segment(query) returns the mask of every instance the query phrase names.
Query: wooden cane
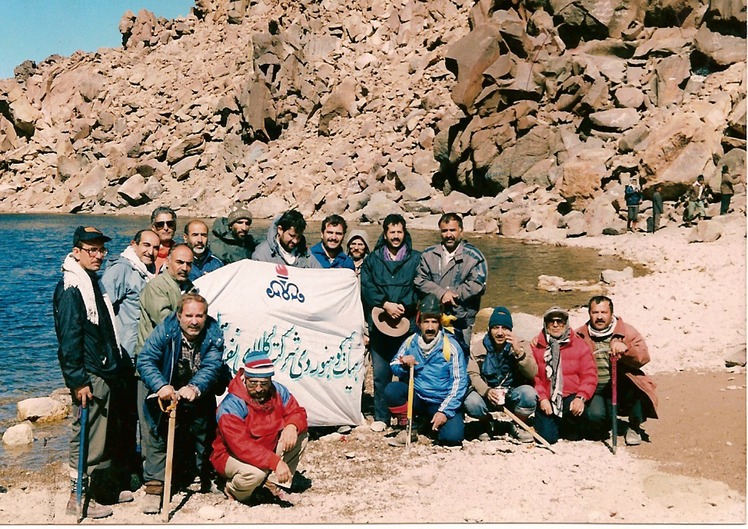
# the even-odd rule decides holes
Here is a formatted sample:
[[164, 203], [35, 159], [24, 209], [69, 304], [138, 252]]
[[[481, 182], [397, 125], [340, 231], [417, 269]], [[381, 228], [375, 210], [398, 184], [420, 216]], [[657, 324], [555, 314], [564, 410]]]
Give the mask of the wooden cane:
[[537, 440], [546, 448], [552, 453], [555, 454], [555, 452], [549, 443], [541, 436], [537, 433], [533, 427], [529, 426], [520, 419], [512, 412], [505, 407], [504, 407], [503, 411], [516, 423], [525, 430], [532, 434], [535, 439]]
[[87, 464], [87, 443], [88, 439], [87, 432], [87, 427], [89, 411], [87, 403], [83, 403], [80, 409], [80, 433], [79, 442], [78, 465], [78, 477], [76, 485], [76, 501], [77, 523], [81, 522], [83, 518], [83, 482], [85, 475], [85, 471]]
[[171, 501], [171, 487], [175, 436], [177, 400], [175, 400], [164, 409], [162, 402], [159, 398], [159, 405], [164, 412], [169, 414], [168, 425], [166, 462], [164, 484], [161, 513], [162, 521], [168, 522], [169, 518], [170, 505]]
[[408, 395], [407, 410], [407, 429], [406, 448], [409, 448], [411, 444], [412, 427], [413, 411], [414, 389], [414, 367], [412, 364], [409, 369]]
[[612, 451], [614, 455], [616, 454], [617, 442], [617, 389], [617, 356], [611, 356], [611, 366], [612, 388], [612, 394], [611, 398], [612, 408]]

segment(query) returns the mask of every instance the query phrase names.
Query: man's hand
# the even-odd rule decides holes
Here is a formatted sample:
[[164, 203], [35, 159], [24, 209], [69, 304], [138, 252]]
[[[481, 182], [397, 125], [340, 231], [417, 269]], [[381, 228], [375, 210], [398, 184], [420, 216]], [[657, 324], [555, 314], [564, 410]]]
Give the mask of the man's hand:
[[387, 313], [390, 318], [394, 319], [398, 319], [402, 317], [405, 313], [405, 309], [403, 305], [398, 303], [390, 302], [389, 301], [384, 303], [382, 309]]
[[194, 387], [187, 385], [179, 389], [177, 394], [179, 399], [185, 399], [190, 402], [194, 401], [198, 396], [197, 392]]
[[278, 442], [276, 452], [279, 456], [292, 449], [296, 445], [298, 438], [298, 433], [297, 428], [294, 424], [290, 424], [282, 429]]
[[94, 398], [90, 387], [87, 385], [82, 387], [81, 387], [74, 390], [75, 396], [81, 407], [85, 407], [88, 401], [90, 401]]
[[584, 402], [579, 398], [574, 398], [570, 405], [570, 412], [575, 416], [580, 416], [584, 412], [585, 406]]
[[507, 340], [511, 345], [512, 350], [515, 356], [521, 356], [521, 350], [520, 339], [513, 332], [509, 330], [504, 330], [504, 334]]
[[277, 480], [281, 483], [285, 483], [290, 481], [292, 477], [292, 474], [288, 466], [285, 461], [281, 460], [278, 464], [276, 468], [275, 473]]
[[539, 406], [541, 410], [541, 411], [547, 415], [551, 415], [552, 413], [552, 407], [550, 401], [547, 399], [543, 399], [539, 401]]
[[628, 351], [628, 347], [622, 339], [617, 338], [610, 341], [610, 357], [619, 357], [624, 354]]
[[161, 400], [178, 400], [178, 395], [174, 390], [173, 386], [167, 384], [163, 386], [159, 389], [157, 393], [157, 397]]
[[431, 422], [432, 430], [436, 431], [440, 429], [448, 420], [445, 414], [441, 412], [436, 412], [433, 416]]
[[490, 388], [487, 393], [486, 396], [491, 403], [495, 406], [503, 406], [505, 403], [505, 391], [501, 389], [497, 388]]
[[406, 355], [399, 358], [399, 361], [402, 366], [409, 368], [416, 365], [416, 360], [414, 356], [410, 355]]
[[455, 292], [448, 289], [443, 295], [440, 300], [443, 306], [446, 307], [456, 305], [458, 300]]

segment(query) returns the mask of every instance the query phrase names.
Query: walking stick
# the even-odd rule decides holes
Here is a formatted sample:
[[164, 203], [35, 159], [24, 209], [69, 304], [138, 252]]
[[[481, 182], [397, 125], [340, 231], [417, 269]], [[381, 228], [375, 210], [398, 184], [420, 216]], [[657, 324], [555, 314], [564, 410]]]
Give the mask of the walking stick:
[[176, 419], [176, 410], [178, 401], [175, 400], [165, 408], [159, 398], [159, 404], [163, 412], [169, 414], [168, 426], [166, 464], [165, 472], [164, 487], [161, 513], [162, 521], [168, 522], [169, 516], [169, 508], [171, 501], [171, 489], [172, 471], [174, 450]]
[[87, 465], [87, 437], [88, 409], [87, 404], [83, 403], [80, 409], [80, 430], [78, 460], [78, 473], [76, 485], [76, 499], [77, 521], [79, 524], [83, 518], [83, 482], [85, 474], [85, 470]]
[[614, 455], [616, 454], [617, 442], [617, 369], [617, 356], [611, 356], [612, 396], [612, 451]]
[[555, 454], [555, 452], [551, 446], [543, 437], [539, 435], [533, 427], [529, 426], [520, 419], [512, 412], [505, 407], [504, 407], [503, 411], [516, 423], [525, 430], [529, 432], [535, 439], [541, 443], [541, 445], [548, 449], [551, 453]]
[[412, 364], [409, 369], [408, 397], [407, 406], [407, 429], [406, 448], [410, 448], [411, 443], [413, 411], [414, 387], [414, 367]]

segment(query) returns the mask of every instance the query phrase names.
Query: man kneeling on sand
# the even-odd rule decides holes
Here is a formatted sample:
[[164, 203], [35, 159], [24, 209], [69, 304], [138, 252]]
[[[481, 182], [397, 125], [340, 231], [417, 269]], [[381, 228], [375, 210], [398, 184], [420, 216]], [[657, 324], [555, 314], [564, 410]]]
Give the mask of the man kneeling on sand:
[[217, 410], [218, 429], [210, 461], [218, 472], [227, 479], [225, 492], [239, 502], [256, 504], [268, 501], [279, 503], [283, 506], [290, 506], [286, 492], [282, 487], [290, 487], [295, 471], [307, 442], [307, 412], [284, 385], [272, 380], [274, 366], [271, 360], [260, 352], [253, 352], [229, 385], [228, 394]]

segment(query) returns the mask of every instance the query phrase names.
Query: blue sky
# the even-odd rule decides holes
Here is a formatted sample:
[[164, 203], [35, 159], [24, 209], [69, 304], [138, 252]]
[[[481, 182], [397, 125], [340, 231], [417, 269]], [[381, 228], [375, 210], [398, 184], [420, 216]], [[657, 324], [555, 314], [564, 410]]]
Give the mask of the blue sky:
[[115, 47], [121, 45], [121, 36], [118, 30], [118, 23], [123, 13], [129, 9], [135, 13], [144, 8], [152, 11], [155, 15], [170, 18], [187, 15], [195, 0], [0, 0], [1, 15], [0, 20], [0, 78], [12, 77], [14, 67], [28, 59], [38, 62], [53, 54], [68, 56], [78, 50], [92, 52], [102, 47]]

